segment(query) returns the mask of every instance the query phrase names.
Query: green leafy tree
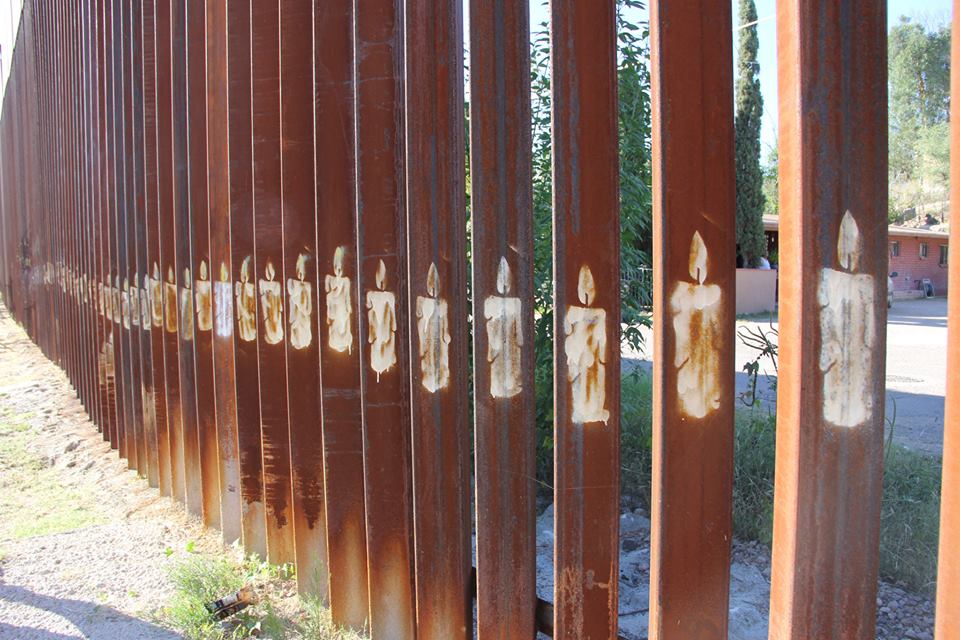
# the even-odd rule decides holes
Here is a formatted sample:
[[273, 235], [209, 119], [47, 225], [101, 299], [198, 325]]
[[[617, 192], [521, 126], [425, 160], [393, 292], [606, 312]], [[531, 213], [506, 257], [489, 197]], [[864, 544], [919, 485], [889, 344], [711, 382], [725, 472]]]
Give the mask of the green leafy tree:
[[[552, 482], [553, 386], [553, 338], [552, 213], [552, 166], [550, 54], [549, 25], [545, 22], [538, 25], [531, 42], [531, 68], [534, 226], [536, 394], [538, 446], [538, 477], [545, 483]], [[624, 273], [642, 273], [650, 264], [651, 236], [651, 145], [650, 78], [646, 62], [649, 58], [649, 35], [647, 25], [629, 20], [644, 4], [639, 0], [618, 0], [618, 69], [621, 214], [621, 268]], [[624, 343], [634, 348], [642, 346], [641, 326], [650, 324], [646, 308], [651, 298], [651, 282], [647, 280], [639, 285], [631, 282], [631, 295], [623, 295], [621, 307]]]
[[948, 130], [950, 95], [950, 29], [948, 25], [927, 28], [907, 17], [901, 17], [899, 23], [891, 29], [888, 38], [889, 62], [889, 168], [891, 191], [891, 219], [897, 220], [905, 210], [914, 209], [923, 214], [927, 204], [946, 200], [949, 186], [949, 139]]
[[739, 0], [739, 25], [752, 25], [739, 28], [738, 76], [736, 82], [735, 157], [736, 165], [736, 218], [738, 253], [745, 266], [757, 266], [765, 250], [765, 241], [762, 217], [765, 208], [764, 177], [760, 163], [761, 151], [760, 140], [763, 105], [759, 76], [757, 21], [757, 14], [754, 0]]

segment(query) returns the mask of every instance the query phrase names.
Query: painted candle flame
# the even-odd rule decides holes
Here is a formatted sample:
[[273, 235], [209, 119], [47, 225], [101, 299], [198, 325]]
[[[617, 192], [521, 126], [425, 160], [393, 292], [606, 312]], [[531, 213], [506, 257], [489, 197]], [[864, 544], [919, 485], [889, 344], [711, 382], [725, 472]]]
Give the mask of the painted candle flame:
[[249, 282], [250, 276], [250, 269], [252, 257], [248, 255], [242, 260], [240, 275], [241, 281], [245, 283]]
[[307, 255], [301, 253], [298, 257], [296, 264], [296, 272], [298, 279], [302, 281], [305, 280], [306, 274], [306, 264], [308, 257]]
[[707, 252], [706, 247], [702, 238], [698, 231], [695, 231], [691, 243], [689, 257], [689, 273], [692, 279], [701, 285], [705, 282], [707, 275]]
[[435, 263], [432, 262], [428, 270], [427, 279], [427, 292], [429, 296], [435, 298], [438, 296], [440, 283], [438, 270]]
[[587, 306], [591, 306], [596, 294], [594, 277], [588, 265], [584, 264], [579, 271], [578, 284], [578, 297], [581, 303]]
[[385, 287], [386, 281], [386, 268], [385, 264], [382, 259], [380, 259], [378, 265], [375, 277], [376, 285], [379, 290], [383, 291]]
[[343, 273], [343, 267], [345, 256], [345, 252], [346, 250], [344, 246], [338, 246], [335, 251], [333, 260], [334, 270], [334, 274], [338, 277], [342, 277]]
[[502, 255], [499, 265], [497, 274], [496, 287], [500, 295], [507, 295], [511, 290], [511, 271], [507, 259]]
[[861, 251], [860, 235], [857, 223], [849, 210], [847, 210], [844, 215], [841, 222], [837, 246], [839, 262], [842, 268], [848, 271], [854, 271], [858, 268]]
[[275, 269], [272, 263], [272, 261], [268, 260], [265, 267], [265, 276], [268, 281], [273, 281], [275, 276]]
[[221, 262], [219, 269], [219, 278], [221, 282], [229, 282], [230, 279], [229, 274], [229, 270], [225, 262]]
[[202, 259], [199, 269], [199, 280], [208, 280], [208, 269], [206, 261]]

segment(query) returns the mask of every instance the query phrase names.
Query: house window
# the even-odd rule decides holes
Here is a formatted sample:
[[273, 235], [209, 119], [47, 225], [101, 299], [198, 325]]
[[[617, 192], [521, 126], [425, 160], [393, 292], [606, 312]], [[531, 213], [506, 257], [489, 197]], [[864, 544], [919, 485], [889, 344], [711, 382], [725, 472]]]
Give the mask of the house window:
[[894, 241], [890, 243], [890, 253], [891, 257], [900, 257], [900, 241]]
[[928, 256], [928, 244], [925, 242], [921, 242], [919, 246], [919, 255], [920, 259], [926, 259]]
[[948, 263], [948, 245], [940, 245], [940, 249], [939, 264], [942, 267], [947, 267]]

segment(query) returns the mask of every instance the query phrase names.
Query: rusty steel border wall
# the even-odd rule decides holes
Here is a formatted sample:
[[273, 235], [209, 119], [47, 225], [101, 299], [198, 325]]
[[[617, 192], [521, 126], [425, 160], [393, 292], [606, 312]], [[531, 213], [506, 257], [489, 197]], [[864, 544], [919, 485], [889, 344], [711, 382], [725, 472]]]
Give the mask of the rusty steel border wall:
[[[528, 0], [471, 0], [467, 26], [461, 0], [27, 0], [23, 9], [0, 118], [0, 291], [5, 307], [48, 357], [62, 367], [103, 438], [149, 483], [253, 554], [297, 565], [299, 588], [328, 602], [337, 623], [369, 630], [373, 638], [480, 639], [618, 637], [620, 410], [620, 253], [616, 1], [553, 0], [550, 6], [553, 177], [555, 590], [550, 599], [537, 597], [533, 202], [531, 193], [530, 10]], [[781, 338], [770, 638], [873, 638], [875, 625], [884, 410], [887, 160], [886, 12], [874, 0], [779, 0], [777, 14], [780, 104]], [[649, 637], [659, 639], [726, 638], [728, 622], [734, 417], [735, 192], [732, 95], [732, 16], [729, 2], [650, 0], [653, 149], [653, 485]], [[950, 331], [937, 639], [960, 639], [960, 270], [951, 264]], [[960, 205], [960, 125], [953, 126], [953, 201]], [[955, 37], [953, 81], [960, 91], [960, 45]], [[462, 61], [469, 46], [469, 114]]]

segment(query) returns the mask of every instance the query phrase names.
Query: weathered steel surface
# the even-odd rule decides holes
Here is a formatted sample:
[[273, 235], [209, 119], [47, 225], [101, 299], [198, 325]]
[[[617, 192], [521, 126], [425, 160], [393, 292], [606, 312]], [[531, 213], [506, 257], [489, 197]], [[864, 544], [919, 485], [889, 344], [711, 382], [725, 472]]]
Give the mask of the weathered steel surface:
[[473, 319], [477, 557], [477, 630], [479, 639], [533, 638], [536, 629], [535, 426], [533, 288], [533, 232], [530, 100], [529, 5], [525, 0], [472, 0], [470, 7], [470, 143], [473, 280]]
[[472, 604], [470, 596], [471, 528], [469, 485], [469, 412], [467, 352], [468, 344], [466, 230], [464, 194], [464, 128], [462, 4], [459, 0], [407, 0], [405, 19], [406, 170], [409, 284], [409, 317], [411, 336], [411, 400], [417, 626], [418, 639], [448, 639], [472, 637]]
[[234, 355], [234, 288], [232, 278], [230, 199], [230, 171], [227, 26], [227, 0], [212, 0], [206, 4], [206, 59], [207, 75], [206, 90], [208, 197], [210, 268], [209, 278], [212, 283], [212, 329], [213, 387], [218, 454], [218, 469], [220, 500], [220, 526], [225, 542], [229, 543], [242, 538], [240, 474], [238, 451], [235, 362]]
[[167, 415], [167, 386], [163, 318], [162, 260], [159, 204], [160, 200], [158, 160], [158, 118], [156, 54], [157, 50], [155, 0], [144, 0], [142, 24], [143, 34], [144, 166], [145, 187], [146, 266], [140, 273], [141, 296], [146, 296], [148, 314], [143, 317], [142, 322], [149, 321], [149, 330], [152, 353], [152, 389], [153, 415], [156, 426], [156, 452], [158, 468], [158, 482], [161, 494], [172, 495], [172, 480], [170, 458], [170, 436]]
[[[960, 540], [960, 259], [956, 255], [949, 261], [948, 327], [947, 385], [944, 430], [943, 470], [941, 496], [940, 543], [937, 579], [936, 636], [937, 640], [954, 640], [960, 637]], [[957, 211], [960, 206], [960, 100], [951, 100], [951, 196], [952, 210]], [[951, 89], [954, 96], [960, 95], [960, 38], [953, 38], [951, 50]], [[960, 33], [960, 0], [955, 0], [953, 10], [954, 33]], [[951, 237], [955, 254], [960, 246], [960, 224], [952, 224]]]
[[156, 61], [155, 68], [157, 82], [158, 198], [160, 254], [159, 269], [150, 274], [156, 289], [158, 279], [162, 298], [162, 328], [164, 344], [167, 411], [172, 495], [183, 503], [186, 499], [185, 456], [185, 438], [183, 416], [181, 409], [179, 324], [176, 257], [176, 218], [174, 210], [174, 186], [171, 27], [172, 9], [171, 0], [155, 0]]
[[[347, 207], [351, 201], [353, 142], [345, 135], [349, 127], [355, 129], [357, 262], [360, 371], [362, 395], [362, 437], [367, 563], [370, 585], [369, 615], [371, 632], [375, 637], [392, 634], [397, 638], [414, 638], [415, 614], [411, 509], [409, 387], [408, 370], [407, 279], [403, 157], [402, 4], [396, 0], [379, 0], [362, 5], [354, 1], [355, 123], [350, 120], [348, 75], [339, 64], [337, 75], [323, 76], [317, 87], [326, 93], [325, 102], [341, 115], [337, 128], [344, 131], [341, 159], [318, 161], [318, 194], [326, 184], [342, 184], [329, 200], [321, 200], [318, 214]], [[340, 615], [355, 626], [367, 609], [365, 601], [356, 601]], [[332, 476], [328, 481], [328, 540], [335, 540], [329, 521], [334, 508]], [[324, 434], [330, 433], [332, 402], [324, 406]], [[339, 58], [349, 60], [349, 42], [338, 41]], [[351, 19], [344, 2], [336, 20], [341, 25]], [[332, 383], [328, 366], [323, 368], [324, 393]], [[355, 387], [347, 369], [338, 385]], [[342, 451], [357, 451], [355, 436]], [[346, 422], [340, 430], [353, 435], [355, 427]], [[328, 437], [326, 460], [330, 463], [332, 447]], [[331, 568], [331, 588], [335, 588], [336, 572]], [[352, 534], [362, 544], [362, 530]], [[318, 123], [318, 134], [326, 129]], [[318, 139], [318, 151], [325, 146]]]
[[653, 87], [654, 327], [653, 481], [651, 553], [650, 638], [727, 638], [734, 419], [735, 232], [731, 4], [707, 1], [681, 4], [655, 0], [651, 4], [651, 63]]
[[132, 465], [142, 476], [148, 475], [148, 463], [146, 453], [147, 422], [145, 418], [144, 397], [144, 359], [142, 335], [139, 321], [138, 278], [140, 245], [140, 228], [144, 222], [139, 214], [143, 211], [142, 148], [142, 128], [138, 141], [137, 126], [142, 127], [142, 118], [137, 117], [137, 98], [135, 69], [137, 65], [134, 25], [135, 4], [138, 8], [142, 3], [127, 2], [123, 11], [124, 50], [123, 54], [125, 143], [126, 178], [128, 186], [125, 216], [127, 220], [127, 258], [124, 276], [124, 303], [127, 308], [123, 325], [129, 328], [129, 339], [133, 356], [131, 393], [134, 411], [133, 417], [135, 440]]
[[[298, 0], [280, 0], [280, 39], [280, 123], [283, 143], [281, 151], [284, 267], [278, 272], [287, 304], [285, 317], [287, 376], [292, 383], [287, 393], [292, 487], [292, 511], [299, 592], [313, 594], [326, 601], [328, 588], [327, 549], [324, 492], [323, 439], [321, 421], [320, 358], [319, 353], [321, 332], [317, 331], [319, 278], [317, 261], [314, 170], [313, 9], [312, 4]], [[331, 281], [329, 276], [325, 279], [337, 293], [340, 281]], [[347, 346], [348, 353], [354, 348], [352, 343]], [[319, 327], [328, 328], [325, 321]]]
[[203, 516], [203, 500], [196, 387], [195, 346], [196, 325], [194, 307], [191, 235], [192, 231], [190, 191], [190, 168], [188, 92], [187, 37], [188, 0], [170, 0], [171, 47], [173, 206], [176, 235], [174, 281], [176, 285], [177, 332], [179, 344], [179, 377], [181, 414], [183, 433], [183, 451], [186, 504], [189, 511], [198, 516]]
[[552, 4], [552, 57], [555, 315], [554, 319], [555, 453], [555, 638], [615, 638], [618, 622], [620, 349], [618, 145], [615, 25], [616, 3], [611, 0], [555, 0]]
[[886, 4], [863, 0], [823, 3], [810, 0], [788, 0], [777, 5], [780, 117], [781, 251], [777, 446], [770, 638], [874, 638], [883, 451], [887, 269], [887, 165]]
[[229, 115], [230, 204], [232, 272], [234, 285], [234, 335], [238, 446], [240, 469], [243, 543], [246, 551], [267, 558], [266, 524], [263, 493], [263, 471], [260, 414], [258, 355], [258, 318], [257, 273], [254, 246], [252, 143], [251, 22], [250, 3], [230, 1], [227, 6], [228, 35]]
[[210, 262], [207, 165], [207, 129], [206, 8], [203, 3], [193, 2], [187, 4], [187, 47], [188, 89], [187, 93], [190, 209], [191, 229], [190, 241], [192, 282], [183, 284], [191, 289], [193, 315], [195, 384], [203, 521], [207, 526], [220, 527], [220, 499], [218, 445], [214, 400], [213, 341], [213, 283], [215, 275]]
[[[284, 298], [283, 204], [281, 167], [280, 70], [280, 19], [278, 2], [254, 2], [251, 6], [253, 153], [253, 206], [255, 223], [256, 269], [259, 320], [258, 361], [260, 376], [260, 416], [263, 464], [263, 483], [266, 513], [267, 550], [270, 561], [277, 564], [295, 561], [295, 551], [291, 487], [290, 444], [287, 399], [288, 392], [285, 344], [289, 340], [287, 322], [289, 313]], [[300, 388], [295, 384], [292, 388], [295, 393], [314, 394], [316, 389]]]

